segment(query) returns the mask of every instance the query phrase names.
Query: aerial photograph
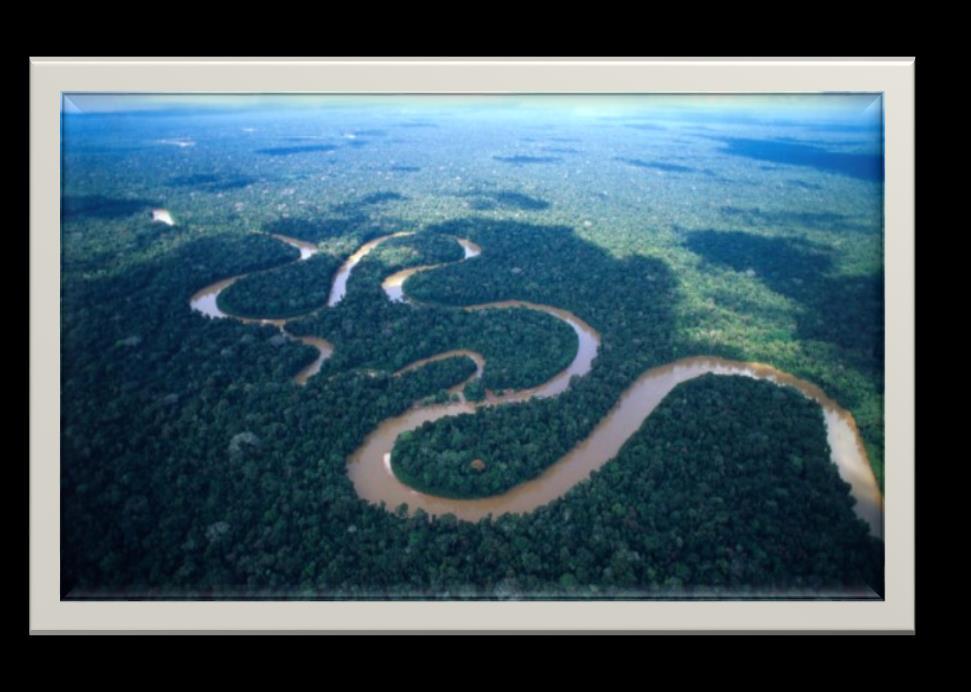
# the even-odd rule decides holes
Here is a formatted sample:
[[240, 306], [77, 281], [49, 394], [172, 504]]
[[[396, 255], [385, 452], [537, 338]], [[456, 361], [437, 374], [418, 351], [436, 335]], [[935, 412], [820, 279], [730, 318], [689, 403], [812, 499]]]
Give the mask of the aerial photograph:
[[881, 94], [671, 95], [285, 95], [64, 93], [61, 100], [60, 299], [60, 592], [64, 601], [147, 600], [497, 601], [520, 600], [884, 600], [884, 106]]

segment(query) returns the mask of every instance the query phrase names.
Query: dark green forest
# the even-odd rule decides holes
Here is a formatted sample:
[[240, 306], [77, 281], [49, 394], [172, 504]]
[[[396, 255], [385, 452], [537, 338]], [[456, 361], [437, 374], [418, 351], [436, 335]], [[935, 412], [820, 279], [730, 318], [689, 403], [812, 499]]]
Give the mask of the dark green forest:
[[342, 264], [339, 257], [324, 253], [319, 253], [306, 260], [263, 272], [247, 275], [220, 293], [218, 297], [219, 308], [229, 314], [243, 317], [276, 318], [288, 318], [303, 314], [326, 304], [330, 288], [330, 279]]
[[[745, 377], [707, 375], [676, 386], [611, 461], [561, 497], [529, 513], [470, 521], [367, 503], [348, 477], [348, 458], [384, 420], [442, 400], [476, 371], [470, 357], [451, 357], [396, 375], [417, 360], [463, 348], [485, 357], [483, 376], [464, 385], [466, 399], [541, 385], [566, 368], [578, 353], [578, 336], [563, 320], [525, 307], [467, 311], [464, 307], [509, 299], [570, 310], [599, 332], [602, 340], [591, 370], [556, 397], [482, 408], [426, 424], [398, 438], [391, 458], [395, 476], [419, 490], [454, 498], [488, 498], [536, 477], [586, 437], [642, 372], [681, 358], [707, 355], [768, 364], [817, 385], [855, 417], [877, 479], [883, 485], [883, 283], [878, 188], [872, 181], [841, 174], [835, 153], [820, 169], [807, 154], [790, 165], [693, 126], [676, 132], [635, 119], [603, 119], [582, 128], [534, 123], [512, 139], [505, 131], [399, 117], [401, 125], [338, 120], [324, 137], [316, 120], [236, 120], [228, 116], [79, 118], [65, 125], [65, 148], [61, 238], [61, 590], [63, 599], [550, 599], [829, 596], [883, 594], [883, 544], [853, 512], [853, 499], [832, 462], [820, 407], [794, 390]], [[292, 380], [319, 352], [269, 326], [206, 317], [190, 308], [190, 296], [216, 281], [246, 274], [218, 296], [226, 313], [255, 318], [288, 318], [287, 333], [329, 340], [335, 351], [302, 387]], [[326, 306], [335, 272], [362, 243], [403, 230], [412, 234], [383, 241], [355, 267], [339, 305]], [[442, 263], [408, 278], [406, 303], [388, 301], [381, 282], [396, 270]], [[273, 233], [314, 242], [319, 252], [306, 261]], [[174, 227], [150, 221], [156, 206], [172, 210]], [[466, 261], [458, 237], [478, 243], [483, 253]]]
[[[608, 466], [560, 500], [531, 514], [470, 523], [387, 511], [360, 501], [346, 475], [346, 457], [380, 421], [471, 376], [475, 366], [467, 357], [442, 360], [398, 378], [389, 374], [403, 364], [453, 347], [476, 348], [520, 380], [494, 375], [496, 386], [521, 387], [546, 380], [574, 356], [577, 338], [565, 324], [542, 313], [519, 309], [477, 312], [378, 301], [381, 277], [401, 265], [376, 252], [355, 269], [345, 301], [296, 325], [328, 337], [355, 359], [295, 387], [288, 378], [315, 356], [312, 348], [274, 339], [276, 329], [205, 318], [189, 310], [186, 297], [215, 278], [260, 269], [259, 277], [282, 276], [297, 251], [263, 235], [193, 240], [151, 268], [69, 286], [64, 307], [76, 328], [64, 337], [76, 350], [64, 369], [63, 508], [64, 592], [102, 596], [115, 592], [210, 597], [256, 594], [361, 598], [375, 594], [469, 597], [554, 593], [587, 596], [693, 589], [807, 589], [880, 583], [880, 542], [869, 538], [829, 457], [819, 407], [793, 392], [740, 378], [709, 377], [678, 387]], [[568, 229], [467, 220], [427, 230], [470, 237], [488, 249], [480, 257], [410, 278], [407, 292], [429, 302], [463, 304], [517, 297], [573, 308], [603, 332], [602, 352], [593, 371], [557, 398], [494, 408], [428, 425], [395, 448], [406, 480], [411, 472], [408, 449], [429, 444], [418, 459], [436, 458], [436, 447], [492, 459], [486, 473], [455, 477], [444, 464], [432, 467], [443, 475], [415, 482], [460, 496], [498, 493], [545, 467], [581, 439], [615, 401], [618, 391], [644, 368], [677, 355], [663, 298], [627, 317], [617, 303], [646, 289], [661, 297], [675, 285], [662, 263], [639, 258], [620, 263], [578, 240]], [[515, 240], [523, 284], [488, 280], [510, 257]], [[619, 288], [606, 294], [565, 278], [572, 274]], [[552, 249], [563, 261], [555, 272], [539, 259]], [[415, 264], [454, 256], [431, 256], [407, 252]], [[375, 367], [383, 373], [374, 378], [358, 368]]]
[[461, 247], [451, 236], [439, 234], [435, 228], [427, 232], [387, 240], [364, 257], [352, 273], [345, 298], [336, 306], [288, 324], [290, 333], [323, 337], [335, 345], [335, 354], [323, 364], [322, 373], [338, 372], [354, 367], [395, 371], [413, 362], [450, 350], [462, 348], [479, 352], [487, 359], [481, 385], [490, 390], [519, 389], [537, 385], [549, 379], [568, 365], [577, 353], [577, 338], [572, 329], [561, 321], [548, 315], [525, 309], [470, 311], [436, 305], [434, 301], [419, 305], [389, 302], [381, 287], [382, 279], [406, 267], [459, 261], [464, 256]]
[[[435, 227], [443, 232], [463, 234], [489, 250], [474, 261], [415, 275], [405, 284], [405, 291], [419, 299], [465, 305], [513, 297], [563, 307], [585, 318], [604, 337], [597, 368], [557, 399], [503, 407], [427, 424], [396, 447], [394, 459], [403, 476], [423, 479], [422, 487], [454, 497], [481, 497], [498, 493], [537, 475], [587, 435], [617, 399], [620, 392], [644, 370], [684, 356], [705, 354], [744, 359], [745, 353], [726, 347], [699, 350], [696, 344], [677, 342], [670, 307], [677, 299], [674, 279], [662, 263], [637, 257], [620, 262], [580, 240], [566, 227], [542, 227], [504, 222], [458, 221]], [[855, 410], [868, 448], [882, 446], [882, 424], [866, 415], [866, 403], [874, 403], [869, 390], [834, 361], [827, 370], [824, 363], [789, 358], [771, 360], [790, 372], [822, 384], [826, 390]], [[882, 360], [882, 332], [866, 333], [850, 318], [826, 326], [834, 339], [842, 339], [868, 370], [875, 373]], [[802, 255], [787, 256], [771, 243], [763, 243], [747, 260], [773, 264], [783, 274], [790, 271], [784, 263], [790, 258], [798, 275], [822, 284], [820, 267], [804, 263]], [[836, 290], [816, 292], [820, 314], [847, 312], [846, 295]], [[440, 461], [454, 439], [474, 441], [474, 446], [449, 465]], [[482, 455], [495, 461], [485, 473], [467, 474], [468, 460]], [[881, 295], [871, 288], [874, 297], [848, 304], [870, 310]], [[545, 260], [548, 251], [560, 259], [555, 266]], [[701, 234], [690, 241], [698, 245], [707, 238]], [[523, 270], [512, 275], [507, 269], [511, 265]], [[643, 295], [652, 295], [651, 305], [643, 303]]]

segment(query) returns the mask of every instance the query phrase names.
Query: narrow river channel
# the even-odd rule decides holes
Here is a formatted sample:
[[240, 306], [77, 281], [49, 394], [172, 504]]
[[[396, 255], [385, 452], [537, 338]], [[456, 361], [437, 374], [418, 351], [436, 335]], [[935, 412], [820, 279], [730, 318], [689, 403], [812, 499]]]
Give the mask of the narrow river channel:
[[[600, 345], [600, 335], [579, 317], [560, 308], [514, 300], [464, 307], [469, 311], [523, 308], [545, 312], [568, 323], [578, 336], [578, 352], [569, 367], [538, 387], [496, 394], [489, 391], [483, 402], [466, 402], [460, 393], [465, 383], [458, 384], [449, 391], [459, 395], [459, 402], [414, 407], [402, 415], [383, 421], [349, 458], [348, 473], [360, 497], [375, 504], [383, 502], [389, 511], [406, 502], [411, 512], [421, 509], [435, 515], [452, 514], [467, 522], [508, 513], [527, 513], [562, 496], [616, 456], [623, 444], [640, 428], [646, 418], [678, 384], [706, 374], [747, 376], [794, 388], [821, 406], [832, 460], [856, 500], [854, 511], [868, 524], [873, 535], [883, 538], [883, 499], [852, 415], [812, 384], [766, 365], [703, 356], [688, 358], [648, 370], [624, 391], [614, 406], [587, 437], [541, 475], [502, 494], [483, 499], [455, 500], [421, 493], [400, 482], [392, 471], [391, 454], [397, 436], [425, 423], [449, 416], [473, 413], [479, 408], [527, 400], [534, 397], [554, 397], [567, 389], [573, 377], [581, 377], [590, 371]], [[228, 315], [217, 307], [218, 293], [245, 275], [221, 280], [195, 293], [189, 301], [193, 309], [212, 318], [232, 318], [247, 323], [274, 324], [284, 335], [316, 347], [321, 355], [293, 378], [299, 385], [318, 372], [324, 360], [333, 352], [333, 346], [323, 338], [291, 336], [285, 329], [286, 320], [265, 320]], [[403, 231], [367, 242], [347, 259], [333, 279], [327, 306], [333, 307], [343, 299], [352, 270], [364, 256], [388, 238], [411, 235]], [[404, 282], [413, 274], [445, 265], [413, 267], [388, 276], [381, 285], [391, 301], [409, 301], [404, 292]], [[397, 376], [436, 360], [462, 355], [472, 358], [478, 368], [471, 379], [481, 377], [486, 359], [472, 351], [457, 349], [418, 361], [397, 372]], [[301, 250], [300, 262], [317, 252], [315, 245], [284, 236], [273, 236]], [[465, 250], [462, 262], [478, 256], [483, 250], [467, 239], [455, 238]]]

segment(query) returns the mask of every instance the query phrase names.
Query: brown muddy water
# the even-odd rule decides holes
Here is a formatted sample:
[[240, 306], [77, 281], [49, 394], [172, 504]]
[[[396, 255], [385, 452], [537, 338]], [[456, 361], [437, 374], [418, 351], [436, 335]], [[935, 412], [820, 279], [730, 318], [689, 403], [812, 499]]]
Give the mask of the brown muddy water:
[[467, 349], [456, 349], [437, 354], [433, 356], [416, 361], [393, 373], [396, 377], [420, 368], [430, 363], [454, 357], [464, 356], [470, 358], [476, 364], [476, 369], [475, 373], [464, 381], [446, 390], [451, 394], [456, 394], [464, 400], [464, 396], [462, 392], [466, 384], [481, 377], [484, 369], [485, 359], [481, 354]]
[[[811, 384], [768, 366], [708, 357], [694, 357], [649, 370], [633, 383], [589, 436], [539, 476], [500, 495], [474, 500], [448, 499], [421, 493], [400, 482], [392, 473], [390, 459], [394, 443], [401, 433], [416, 429], [425, 422], [476, 411], [477, 406], [465, 401], [456, 403], [413, 408], [401, 416], [383, 421], [350, 458], [349, 475], [359, 495], [372, 503], [384, 502], [389, 511], [406, 502], [411, 513], [419, 508], [432, 515], [452, 514], [462, 520], [475, 521], [489, 515], [530, 512], [560, 497], [616, 456], [622, 446], [676, 385], [706, 374], [743, 375], [772, 381], [782, 386], [792, 386], [822, 406], [831, 456], [842, 478], [849, 483], [856, 502], [854, 510], [868, 524], [873, 535], [883, 538], [883, 500], [851, 415]], [[530, 397], [517, 393], [478, 406], [493, 405]], [[554, 396], [558, 387], [548, 390], [543, 385], [533, 390], [533, 396]]]
[[[404, 302], [408, 300], [405, 296], [403, 290], [403, 284], [413, 274], [443, 266], [451, 263], [426, 265], [405, 269], [388, 276], [382, 283], [382, 287], [389, 299], [393, 302]], [[464, 249], [464, 256], [462, 261], [470, 259], [481, 254], [481, 247], [467, 239], [454, 238]]]
[[[190, 299], [190, 308], [213, 319], [234, 319], [245, 324], [275, 325], [286, 339], [296, 340], [317, 349], [318, 355], [315, 360], [296, 374], [292, 380], [299, 385], [304, 385], [308, 379], [319, 371], [323, 363], [333, 352], [333, 345], [321, 338], [310, 336], [294, 336], [285, 330], [287, 319], [266, 319], [242, 317], [226, 313], [218, 307], [218, 297], [220, 293], [241, 278], [249, 274], [242, 274], [218, 281], [196, 292]], [[295, 247], [301, 252], [298, 261], [305, 261], [319, 251], [314, 244], [279, 234], [271, 236], [278, 240]]]
[[332, 308], [341, 301], [346, 293], [347, 282], [355, 266], [369, 253], [381, 243], [391, 238], [413, 235], [413, 232], [400, 232], [381, 237], [368, 242], [363, 245], [348, 258], [340, 268], [335, 276], [332, 286], [327, 305]]
[[[883, 538], [883, 499], [852, 415], [814, 385], [764, 364], [742, 362], [704, 356], [687, 358], [646, 371], [624, 391], [610, 412], [600, 421], [589, 436], [539, 476], [500, 495], [474, 500], [447, 499], [418, 492], [398, 480], [391, 469], [391, 452], [398, 435], [448, 416], [474, 413], [479, 408], [555, 396], [568, 389], [573, 377], [581, 377], [590, 371], [600, 345], [600, 334], [580, 318], [560, 308], [513, 300], [464, 307], [469, 311], [518, 308], [542, 311], [568, 323], [578, 336], [578, 352], [569, 366], [548, 381], [530, 389], [488, 393], [478, 404], [466, 401], [460, 392], [469, 381], [481, 377], [486, 363], [481, 354], [465, 349], [448, 351], [412, 363], [395, 373], [396, 377], [435, 361], [463, 355], [474, 360], [477, 371], [467, 380], [448, 390], [459, 397], [457, 402], [426, 406], [416, 405], [402, 415], [383, 421], [348, 459], [348, 473], [360, 498], [393, 510], [404, 502], [412, 513], [419, 508], [434, 515], [452, 514], [460, 520], [473, 521], [492, 515], [528, 513], [559, 498], [617, 455], [620, 449], [676, 385], [706, 374], [750, 376], [794, 388], [821, 405], [832, 459], [856, 501], [854, 511], [868, 524], [873, 535]], [[294, 337], [285, 331], [286, 320], [244, 318], [224, 313], [217, 305], [218, 294], [245, 274], [220, 280], [191, 296], [191, 308], [212, 318], [233, 318], [245, 323], [275, 324], [287, 338], [298, 339], [318, 349], [320, 356], [293, 378], [295, 383], [304, 384], [333, 352], [333, 345], [317, 337]], [[335, 276], [327, 305], [334, 306], [344, 297], [349, 276], [363, 257], [386, 239], [412, 234], [403, 231], [367, 242], [346, 261]], [[409, 268], [386, 278], [382, 285], [391, 301], [409, 301], [402, 288], [409, 275], [445, 265], [440, 264]], [[318, 251], [312, 244], [283, 236], [273, 236], [301, 250], [300, 262]], [[456, 238], [466, 251], [462, 261], [480, 255], [482, 248], [468, 240]]]

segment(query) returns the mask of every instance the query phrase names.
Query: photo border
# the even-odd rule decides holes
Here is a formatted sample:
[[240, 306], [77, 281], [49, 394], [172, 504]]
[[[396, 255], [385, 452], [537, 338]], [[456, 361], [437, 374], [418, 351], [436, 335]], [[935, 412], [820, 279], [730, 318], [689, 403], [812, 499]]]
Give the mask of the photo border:
[[[914, 375], [915, 112], [914, 59], [716, 59], [350, 58], [32, 58], [30, 66], [29, 383], [29, 627], [31, 633], [100, 632], [551, 632], [555, 631], [748, 632], [914, 632], [915, 620]], [[516, 602], [61, 602], [60, 597], [59, 511], [60, 371], [60, 113], [62, 92], [415, 94], [688, 93], [817, 93], [878, 92], [884, 96], [885, 150], [885, 253], [886, 301], [885, 473], [886, 599], [873, 602]]]

